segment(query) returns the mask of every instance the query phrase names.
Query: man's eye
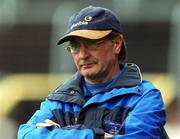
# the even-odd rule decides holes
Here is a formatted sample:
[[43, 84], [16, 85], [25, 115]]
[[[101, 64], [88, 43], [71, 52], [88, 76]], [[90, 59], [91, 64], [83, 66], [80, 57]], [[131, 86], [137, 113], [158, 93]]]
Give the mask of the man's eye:
[[88, 41], [87, 40], [86, 45], [92, 46], [96, 47], [95, 46], [103, 44], [102, 43], [102, 41], [98, 41], [96, 40], [94, 41]]
[[95, 41], [94, 44], [96, 45], [100, 45], [105, 41], [103, 40], [97, 40], [99, 41]]
[[77, 42], [73, 41], [74, 42], [70, 42], [70, 46], [73, 48], [76, 48], [80, 46], [81, 45]]
[[71, 49], [75, 50], [78, 49], [79, 49], [79, 45], [71, 45]]

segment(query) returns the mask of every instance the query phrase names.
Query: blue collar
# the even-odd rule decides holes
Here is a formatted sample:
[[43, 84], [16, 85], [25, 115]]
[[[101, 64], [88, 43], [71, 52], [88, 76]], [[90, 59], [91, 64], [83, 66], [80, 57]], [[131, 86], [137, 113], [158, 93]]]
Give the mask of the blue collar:
[[119, 71], [118, 74], [113, 77], [112, 80], [106, 82], [101, 84], [95, 85], [97, 84], [91, 84], [87, 83], [83, 78], [83, 94], [85, 97], [89, 97], [96, 94], [101, 92], [106, 88], [109, 86], [111, 86], [118, 78], [121, 73], [121, 71]]

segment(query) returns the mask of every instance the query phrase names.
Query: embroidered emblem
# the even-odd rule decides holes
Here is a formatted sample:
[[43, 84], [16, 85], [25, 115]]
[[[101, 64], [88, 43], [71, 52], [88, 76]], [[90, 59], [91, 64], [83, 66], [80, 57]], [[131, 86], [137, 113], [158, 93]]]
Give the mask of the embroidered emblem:
[[70, 28], [73, 29], [75, 27], [83, 25], [88, 25], [88, 24], [92, 19], [92, 17], [90, 16], [85, 16], [84, 19], [84, 21], [80, 21], [73, 24], [72, 25]]
[[85, 16], [84, 20], [88, 22], [92, 20], [92, 17], [90, 16]]

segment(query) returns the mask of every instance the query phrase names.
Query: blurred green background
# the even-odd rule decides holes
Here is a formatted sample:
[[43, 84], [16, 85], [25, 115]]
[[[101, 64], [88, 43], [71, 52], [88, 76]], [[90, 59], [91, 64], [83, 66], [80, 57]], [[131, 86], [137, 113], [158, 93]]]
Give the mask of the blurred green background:
[[70, 54], [64, 50], [64, 48], [56, 45], [57, 40], [65, 33], [67, 26], [68, 19], [72, 14], [89, 5], [106, 7], [114, 11], [122, 23], [126, 42], [129, 54], [129, 58], [128, 62], [132, 62], [138, 64], [143, 74], [143, 78], [152, 81], [161, 91], [167, 110], [167, 123], [166, 128], [170, 138], [177, 139], [180, 135], [180, 103], [180, 42], [180, 0], [65, 0], [0, 0], [0, 139], [16, 139], [17, 129], [20, 123], [26, 122], [30, 117], [39, 107], [40, 102], [59, 85], [70, 77], [76, 70]]

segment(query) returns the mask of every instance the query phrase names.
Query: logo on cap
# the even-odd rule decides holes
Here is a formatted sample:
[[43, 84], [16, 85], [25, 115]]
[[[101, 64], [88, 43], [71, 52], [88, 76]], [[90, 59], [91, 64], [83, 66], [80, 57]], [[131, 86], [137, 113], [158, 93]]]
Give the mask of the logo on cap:
[[72, 25], [70, 28], [73, 29], [75, 27], [83, 25], [88, 25], [88, 21], [89, 23], [92, 19], [92, 17], [90, 16], [85, 16], [84, 19], [84, 21], [80, 21], [73, 24]]
[[88, 22], [92, 20], [92, 17], [90, 16], [85, 16], [84, 20]]

